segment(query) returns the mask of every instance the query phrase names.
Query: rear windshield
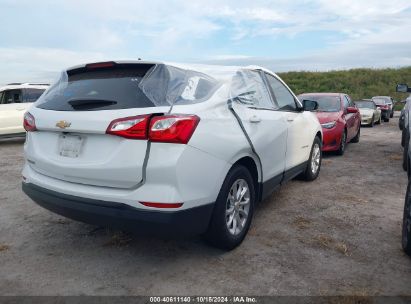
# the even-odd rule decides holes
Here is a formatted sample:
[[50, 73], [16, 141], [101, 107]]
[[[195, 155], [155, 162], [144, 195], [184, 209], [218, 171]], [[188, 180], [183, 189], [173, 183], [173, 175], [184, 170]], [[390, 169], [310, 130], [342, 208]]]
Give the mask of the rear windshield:
[[184, 104], [205, 101], [217, 87], [217, 81], [210, 77], [198, 72], [174, 67], [162, 64], [157, 65], [149, 64], [133, 64], [131, 65], [117, 65], [113, 67], [93, 70], [82, 68], [62, 73], [60, 80], [49, 89], [38, 101], [36, 106], [43, 109], [62, 111], [82, 111], [105, 110], [170, 106], [176, 103]]
[[139, 87], [140, 82], [152, 65], [139, 65], [141, 66], [90, 70], [81, 70], [67, 73], [63, 72], [59, 81], [50, 88], [39, 100], [36, 106], [43, 109], [62, 111], [77, 111], [106, 110], [149, 107], [155, 106]]
[[298, 98], [302, 101], [303, 100], [308, 100], [315, 101], [318, 103], [318, 107], [317, 111], [322, 112], [339, 112], [341, 109], [341, 101], [339, 96], [316, 95], [315, 95], [302, 95]]
[[375, 105], [373, 101], [358, 101], [354, 103], [356, 104], [358, 108], [365, 108], [374, 109], [375, 107]]

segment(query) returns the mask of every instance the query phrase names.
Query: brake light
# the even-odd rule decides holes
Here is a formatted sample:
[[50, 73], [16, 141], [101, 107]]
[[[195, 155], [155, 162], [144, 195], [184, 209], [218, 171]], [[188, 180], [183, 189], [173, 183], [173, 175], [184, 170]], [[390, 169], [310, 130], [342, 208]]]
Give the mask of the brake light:
[[32, 132], [37, 130], [35, 122], [35, 119], [33, 115], [28, 112], [27, 111], [24, 115], [23, 125], [25, 130], [28, 132]]
[[106, 133], [130, 139], [147, 139], [147, 135], [148, 123], [150, 115], [141, 115], [137, 116], [129, 117], [117, 119], [112, 121], [108, 127]]
[[86, 64], [86, 68], [89, 69], [106, 68], [110, 67], [114, 67], [116, 64], [115, 62], [111, 61], [107, 62], [102, 62], [96, 63]]
[[148, 202], [139, 202], [143, 205], [148, 207], [157, 208], [179, 208], [184, 204], [182, 203], [166, 203]]
[[149, 139], [154, 142], [163, 142], [172, 143], [187, 144], [195, 130], [200, 120], [199, 116], [193, 115], [165, 115], [163, 116], [156, 116], [151, 119], [149, 131]]

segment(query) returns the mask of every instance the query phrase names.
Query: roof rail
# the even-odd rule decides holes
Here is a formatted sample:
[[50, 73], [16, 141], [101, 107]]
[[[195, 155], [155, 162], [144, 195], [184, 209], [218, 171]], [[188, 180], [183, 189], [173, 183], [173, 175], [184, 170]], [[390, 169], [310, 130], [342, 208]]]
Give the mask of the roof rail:
[[23, 83], [8, 83], [10, 84], [6, 84], [9, 85], [21, 85]]

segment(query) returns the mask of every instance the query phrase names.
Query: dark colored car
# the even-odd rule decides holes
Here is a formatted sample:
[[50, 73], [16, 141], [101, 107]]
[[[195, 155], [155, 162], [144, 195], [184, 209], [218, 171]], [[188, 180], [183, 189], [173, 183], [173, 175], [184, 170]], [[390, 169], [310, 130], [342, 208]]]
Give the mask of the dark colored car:
[[[409, 122], [410, 116], [410, 106], [409, 104], [405, 110], [406, 112], [404, 118], [404, 129], [406, 132], [406, 137], [404, 145], [404, 165], [407, 171], [408, 179], [408, 184], [405, 198], [403, 215], [402, 232], [402, 237], [401, 241], [404, 252], [410, 256], [411, 256], [411, 170], [410, 161], [411, 157], [410, 140], [410, 126]], [[401, 85], [397, 85], [397, 92], [401, 92], [403, 93], [407, 92], [411, 93], [411, 88], [404, 84], [399, 84]], [[411, 102], [407, 102], [408, 104]]]

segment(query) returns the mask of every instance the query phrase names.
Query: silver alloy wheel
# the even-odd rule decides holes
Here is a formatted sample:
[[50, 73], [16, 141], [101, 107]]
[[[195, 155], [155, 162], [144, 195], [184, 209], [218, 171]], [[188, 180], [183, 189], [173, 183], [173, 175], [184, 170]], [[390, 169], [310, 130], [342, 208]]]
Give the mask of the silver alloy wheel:
[[249, 214], [250, 206], [250, 190], [247, 182], [243, 179], [237, 179], [233, 184], [229, 191], [226, 203], [226, 224], [229, 231], [233, 235], [237, 235], [241, 233], [246, 225]]
[[321, 154], [320, 147], [318, 143], [315, 143], [313, 149], [311, 161], [311, 170], [314, 176], [316, 174], [319, 168], [320, 164]]

